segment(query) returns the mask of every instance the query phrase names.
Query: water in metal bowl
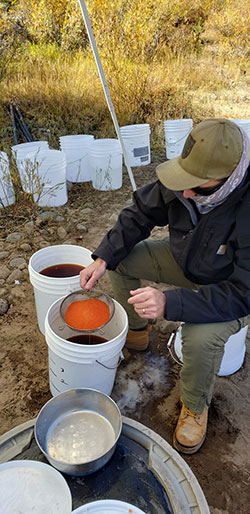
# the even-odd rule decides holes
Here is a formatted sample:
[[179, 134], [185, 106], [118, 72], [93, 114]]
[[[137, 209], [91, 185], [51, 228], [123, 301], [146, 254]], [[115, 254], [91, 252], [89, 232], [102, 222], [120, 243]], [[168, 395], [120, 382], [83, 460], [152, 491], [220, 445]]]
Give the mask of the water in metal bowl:
[[70, 475], [82, 475], [94, 472], [104, 466], [111, 457], [114, 451], [122, 430], [122, 421], [119, 409], [115, 402], [107, 395], [97, 390], [81, 388], [83, 389], [72, 389], [58, 395], [47, 402], [41, 410], [37, 418], [35, 426], [35, 436], [37, 444], [48, 460], [56, 469]]

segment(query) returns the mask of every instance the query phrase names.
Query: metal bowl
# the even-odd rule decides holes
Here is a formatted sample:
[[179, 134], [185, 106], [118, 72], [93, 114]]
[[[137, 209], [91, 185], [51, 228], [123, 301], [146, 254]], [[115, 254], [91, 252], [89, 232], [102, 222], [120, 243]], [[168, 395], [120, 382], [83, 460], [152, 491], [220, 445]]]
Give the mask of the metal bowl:
[[36, 420], [34, 430], [36, 443], [51, 465], [62, 472], [74, 476], [83, 475], [95, 472], [106, 464], [113, 454], [122, 430], [122, 419], [120, 411], [117, 405], [108, 395], [94, 389], [80, 388], [78, 389], [71, 389], [58, 395], [47, 402], [41, 410]]
[[[87, 291], [83, 290], [78, 290], [71, 293], [64, 298], [60, 306], [60, 314], [66, 325], [75, 330], [81, 333], [91, 333], [102, 328], [110, 321], [114, 314], [115, 309], [115, 305], [113, 299], [107, 294], [100, 290]], [[78, 329], [68, 324], [65, 320], [65, 315], [68, 308], [72, 303], [78, 301], [87, 300], [90, 299], [98, 299], [104, 302], [109, 308], [110, 315], [108, 321], [104, 324], [97, 327], [93, 329]]]

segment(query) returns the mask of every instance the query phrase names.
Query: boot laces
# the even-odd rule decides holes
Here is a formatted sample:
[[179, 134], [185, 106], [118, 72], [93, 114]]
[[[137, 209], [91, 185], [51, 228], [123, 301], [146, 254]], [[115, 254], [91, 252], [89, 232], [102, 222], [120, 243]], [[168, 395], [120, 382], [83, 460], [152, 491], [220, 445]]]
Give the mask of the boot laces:
[[185, 406], [185, 404], [183, 404], [184, 409], [183, 414], [185, 416], [190, 416], [196, 418], [194, 419], [198, 419], [200, 416], [200, 415], [195, 413]]

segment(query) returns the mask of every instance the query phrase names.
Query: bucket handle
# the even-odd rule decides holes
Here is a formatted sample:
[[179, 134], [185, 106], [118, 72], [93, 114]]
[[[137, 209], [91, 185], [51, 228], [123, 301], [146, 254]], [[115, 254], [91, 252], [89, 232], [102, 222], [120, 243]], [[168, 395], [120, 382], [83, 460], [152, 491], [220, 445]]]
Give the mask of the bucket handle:
[[167, 345], [168, 350], [172, 358], [175, 362], [181, 366], [183, 366], [183, 364], [178, 357], [172, 348], [172, 344], [175, 339], [176, 335], [176, 332], [173, 332], [170, 337], [168, 342]]
[[120, 354], [117, 366], [111, 367], [105, 365], [101, 362], [97, 360], [96, 359], [96, 363], [100, 364], [101, 365], [105, 368], [110, 370], [117, 369], [120, 365], [123, 360], [124, 360], [124, 356], [122, 352], [120, 352]]

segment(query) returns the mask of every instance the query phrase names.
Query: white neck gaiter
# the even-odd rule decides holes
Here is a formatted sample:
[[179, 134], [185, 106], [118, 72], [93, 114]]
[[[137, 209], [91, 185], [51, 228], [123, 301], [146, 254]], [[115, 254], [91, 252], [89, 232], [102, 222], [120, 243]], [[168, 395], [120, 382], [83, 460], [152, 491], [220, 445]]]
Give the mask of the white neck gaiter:
[[239, 163], [233, 172], [228, 178], [224, 184], [214, 193], [209, 196], [202, 196], [200, 195], [192, 197], [192, 200], [196, 205], [200, 213], [203, 214], [208, 212], [225, 201], [226, 199], [233, 190], [238, 187], [243, 180], [250, 162], [250, 140], [245, 132], [241, 131], [243, 138], [243, 150], [241, 158]]

